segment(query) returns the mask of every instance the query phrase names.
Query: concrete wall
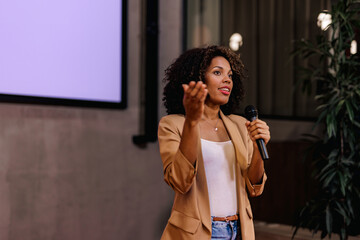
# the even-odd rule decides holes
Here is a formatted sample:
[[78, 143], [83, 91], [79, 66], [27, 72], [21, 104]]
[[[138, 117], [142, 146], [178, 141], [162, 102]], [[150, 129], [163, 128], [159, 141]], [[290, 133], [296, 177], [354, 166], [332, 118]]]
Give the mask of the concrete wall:
[[[142, 35], [141, 30], [141, 0], [130, 0], [128, 4], [129, 25], [128, 32], [128, 109], [122, 110], [87, 109], [73, 107], [66, 107], [0, 103], [0, 240], [81, 240], [158, 239], [168, 218], [172, 202], [172, 190], [163, 182], [162, 167], [157, 143], [151, 143], [144, 149], [137, 148], [132, 142], [132, 136], [140, 134], [140, 63]], [[166, 66], [181, 52], [181, 0], [160, 0], [160, 80]], [[160, 115], [164, 115], [164, 110], [160, 109]]]

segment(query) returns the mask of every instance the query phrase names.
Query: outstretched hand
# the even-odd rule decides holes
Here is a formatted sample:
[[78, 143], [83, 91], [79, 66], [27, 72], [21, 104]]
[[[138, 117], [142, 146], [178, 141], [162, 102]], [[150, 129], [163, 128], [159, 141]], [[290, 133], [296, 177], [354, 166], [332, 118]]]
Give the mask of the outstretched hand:
[[188, 120], [197, 122], [198, 121], [202, 118], [202, 115], [204, 111], [204, 105], [206, 97], [208, 92], [206, 84], [205, 85], [202, 81], [194, 82], [196, 81], [192, 81], [188, 84], [183, 84], [184, 95], [183, 100], [183, 105], [185, 109], [186, 117]]

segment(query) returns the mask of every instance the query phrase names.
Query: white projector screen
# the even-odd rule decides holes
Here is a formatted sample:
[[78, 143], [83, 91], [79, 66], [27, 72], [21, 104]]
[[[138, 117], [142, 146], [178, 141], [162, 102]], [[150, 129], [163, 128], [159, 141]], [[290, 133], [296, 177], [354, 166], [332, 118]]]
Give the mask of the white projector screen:
[[29, 102], [51, 104], [79, 105], [84, 106], [125, 107], [125, 41], [125, 2], [120, 0], [0, 0], [0, 96], [2, 101]]

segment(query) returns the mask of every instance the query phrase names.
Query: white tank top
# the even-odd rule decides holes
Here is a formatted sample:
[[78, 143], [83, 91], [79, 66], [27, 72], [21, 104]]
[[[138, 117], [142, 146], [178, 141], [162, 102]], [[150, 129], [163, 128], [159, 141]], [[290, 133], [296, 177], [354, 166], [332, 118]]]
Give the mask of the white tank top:
[[234, 215], [238, 212], [237, 203], [236, 185], [235, 164], [235, 151], [231, 140], [224, 142], [215, 142], [201, 139], [201, 145], [209, 194], [211, 216], [222, 217]]

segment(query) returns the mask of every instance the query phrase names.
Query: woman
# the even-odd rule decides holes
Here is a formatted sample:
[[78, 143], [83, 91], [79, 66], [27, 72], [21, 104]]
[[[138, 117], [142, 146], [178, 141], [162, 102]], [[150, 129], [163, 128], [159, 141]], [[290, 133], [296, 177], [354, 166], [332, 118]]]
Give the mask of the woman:
[[238, 55], [226, 48], [217, 46], [212, 46], [205, 48], [198, 48], [190, 50], [181, 55], [165, 72], [164, 104], [169, 115], [162, 118], [159, 123], [158, 136], [161, 156], [163, 163], [165, 181], [175, 190], [175, 197], [171, 215], [162, 236], [165, 240], [180, 239], [236, 239], [251, 240], [255, 239], [251, 207], [247, 196], [259, 196], [262, 192], [266, 178], [263, 162], [256, 144], [256, 139], [263, 138], [266, 144], [270, 139], [269, 128], [266, 123], [258, 119], [251, 123], [242, 117], [232, 114], [234, 110], [238, 108], [243, 96], [244, 67]]

